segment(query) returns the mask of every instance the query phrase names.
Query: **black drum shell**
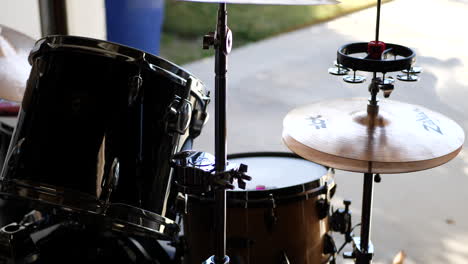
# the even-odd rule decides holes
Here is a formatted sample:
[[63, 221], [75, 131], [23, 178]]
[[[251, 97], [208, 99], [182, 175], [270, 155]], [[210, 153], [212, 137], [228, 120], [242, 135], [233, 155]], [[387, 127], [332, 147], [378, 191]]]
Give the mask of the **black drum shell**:
[[[56, 195], [78, 193], [80, 197], [74, 197], [73, 206], [83, 209], [98, 208], [104, 201], [103, 194], [110, 195], [110, 202], [134, 206], [167, 217], [171, 217], [173, 190], [169, 161], [172, 155], [181, 150], [186, 140], [197, 136], [200, 131], [193, 132], [193, 122], [203, 123], [205, 120], [194, 120], [201, 116], [205, 118], [206, 106], [209, 101], [202, 83], [182, 68], [156, 56], [127, 47], [105, 41], [69, 36], [50, 36], [38, 41], [29, 58], [32, 67], [21, 109], [17, 126], [10, 145], [7, 163], [2, 173], [2, 192], [11, 195], [22, 195], [12, 190], [12, 186], [22, 186], [28, 189], [50, 190]], [[104, 187], [106, 179], [112, 177], [114, 160], [119, 164], [118, 182], [110, 194]], [[173, 116], [180, 102], [186, 102], [179, 115]], [[41, 200], [41, 197], [32, 197], [33, 190], [25, 198]], [[96, 206], [80, 205], [95, 200]], [[173, 129], [183, 122], [182, 131]]]

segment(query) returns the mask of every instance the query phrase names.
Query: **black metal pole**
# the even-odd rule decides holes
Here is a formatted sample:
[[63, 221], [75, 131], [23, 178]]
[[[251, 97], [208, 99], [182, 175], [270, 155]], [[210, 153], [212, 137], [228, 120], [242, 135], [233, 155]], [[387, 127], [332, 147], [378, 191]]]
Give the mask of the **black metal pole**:
[[38, 0], [39, 5], [41, 28], [42, 36], [53, 35], [68, 35], [68, 24], [67, 17], [66, 0]]
[[[372, 205], [373, 199], [373, 191], [374, 175], [371, 173], [364, 173], [364, 179], [362, 203], [361, 224], [361, 233], [360, 248], [362, 253], [369, 253], [369, 247], [371, 232]], [[359, 261], [356, 263], [360, 263]]]
[[[226, 143], [227, 132], [226, 120], [227, 114], [227, 82], [226, 78], [227, 68], [227, 55], [229, 51], [226, 49], [227, 31], [227, 12], [225, 3], [220, 3], [218, 13], [217, 29], [215, 38], [217, 42], [216, 46], [215, 61], [215, 145], [216, 172], [221, 173], [225, 172], [227, 155], [226, 156], [227, 142]], [[228, 261], [226, 257], [226, 190], [220, 187], [215, 193], [216, 208], [215, 223], [216, 221], [215, 232], [215, 263], [220, 263], [224, 264]]]
[[376, 30], [375, 39], [376, 37], [375, 41], [379, 41], [380, 22], [381, 5], [381, 0], [377, 0], [377, 8], [376, 25]]

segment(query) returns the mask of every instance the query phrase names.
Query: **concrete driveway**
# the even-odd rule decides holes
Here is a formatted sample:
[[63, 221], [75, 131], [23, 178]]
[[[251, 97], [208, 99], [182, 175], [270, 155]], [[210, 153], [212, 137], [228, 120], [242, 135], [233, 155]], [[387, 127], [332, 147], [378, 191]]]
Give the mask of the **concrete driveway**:
[[[228, 153], [259, 151], [288, 151], [281, 141], [282, 119], [293, 108], [321, 100], [348, 97], [367, 97], [368, 82], [356, 85], [344, 83], [341, 78], [329, 75], [327, 70], [335, 59], [337, 48], [346, 43], [374, 40], [376, 8], [372, 8], [348, 16], [269, 39], [234, 50], [229, 57]], [[407, 253], [407, 264], [420, 263], [449, 263], [468, 264], [468, 151], [463, 150], [459, 156], [447, 164], [434, 169], [413, 173], [393, 175], [382, 175], [382, 182], [375, 187], [372, 239], [376, 249], [375, 263], [390, 263], [394, 255], [402, 249]], [[468, 131], [468, 37], [465, 30], [468, 23], [468, 0], [396, 0], [382, 6], [381, 41], [405, 45], [417, 51], [417, 64], [425, 69], [418, 83], [396, 82], [395, 90], [390, 99], [421, 105], [450, 117]], [[353, 222], [358, 223], [360, 218], [362, 183], [362, 175], [337, 170], [336, 177], [338, 188], [334, 203], [340, 205], [343, 198], [352, 198]], [[213, 57], [184, 66], [205, 82], [212, 91], [214, 84]], [[214, 153], [214, 119], [212, 119], [196, 143], [195, 148]], [[210, 112], [213, 118], [213, 102], [210, 106]]]

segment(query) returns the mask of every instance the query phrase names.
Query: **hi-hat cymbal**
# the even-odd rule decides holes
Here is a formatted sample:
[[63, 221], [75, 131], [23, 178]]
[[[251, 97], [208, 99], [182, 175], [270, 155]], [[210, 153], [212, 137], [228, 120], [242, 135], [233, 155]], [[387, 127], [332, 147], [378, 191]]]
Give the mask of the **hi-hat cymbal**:
[[28, 55], [35, 43], [34, 39], [5, 26], [0, 25], [0, 98], [21, 103], [26, 84], [31, 68], [28, 62]]
[[290, 149], [297, 154], [307, 159], [320, 164], [338, 169], [367, 173], [402, 173], [422, 170], [435, 167], [446, 163], [458, 154], [464, 141], [464, 133], [461, 127], [449, 118], [420, 106], [395, 101], [385, 100], [379, 103], [380, 109], [378, 115], [373, 117], [366, 113], [367, 98], [353, 98], [320, 102], [295, 109], [288, 113], [283, 122], [283, 140]]
[[317, 5], [336, 4], [340, 3], [339, 1], [331, 0], [178, 0], [181, 1], [191, 2], [214, 3], [239, 4], [245, 4], [266, 5]]

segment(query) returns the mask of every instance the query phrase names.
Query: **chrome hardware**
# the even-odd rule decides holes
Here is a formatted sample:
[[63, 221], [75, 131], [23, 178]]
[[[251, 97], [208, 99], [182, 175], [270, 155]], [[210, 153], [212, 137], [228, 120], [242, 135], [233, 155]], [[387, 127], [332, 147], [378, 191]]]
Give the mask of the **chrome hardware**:
[[212, 256], [210, 257], [202, 263], [205, 264], [228, 264], [230, 263], [230, 259], [229, 256], [224, 256], [224, 259], [220, 261], [215, 261], [215, 256]]
[[412, 74], [408, 72], [409, 73], [403, 74], [401, 74], [397, 75], [397, 79], [401, 81], [406, 81], [411, 82], [420, 80], [418, 79], [420, 78], [416, 75]]
[[276, 224], [278, 220], [276, 213], [276, 202], [272, 194], [271, 193], [269, 199], [271, 203], [271, 207], [266, 210], [264, 217], [266, 227], [269, 232], [272, 232], [274, 227]]
[[387, 77], [389, 78], [384, 78], [379, 85], [379, 89], [384, 93], [384, 97], [387, 98], [388, 98], [393, 91], [394, 89], [394, 85], [395, 79], [394, 81], [393, 77]]
[[346, 239], [351, 238], [351, 225], [352, 227], [351, 218], [351, 209], [350, 211], [349, 207], [351, 204], [351, 200], [344, 200], [343, 203], [345, 205], [345, 209], [338, 209], [334, 211], [330, 220], [330, 227], [332, 231], [338, 232], [345, 235], [348, 238]]
[[31, 237], [31, 234], [37, 231], [39, 225], [46, 221], [41, 212], [34, 210], [24, 216], [21, 222], [19, 223], [14, 222], [5, 226], [0, 229], [0, 263], [34, 263], [38, 258], [38, 251]]
[[109, 172], [106, 177], [105, 176], [101, 184], [102, 190], [102, 192], [100, 200], [104, 202], [104, 205], [109, 205], [110, 203], [110, 198], [113, 191], [117, 186], [118, 184], [120, 169], [118, 158], [115, 158], [112, 164]]
[[5, 172], [4, 174], [3, 170], [7, 170], [12, 168], [16, 168], [16, 163], [18, 162], [17, 157], [19, 157], [21, 153], [22, 149], [22, 145], [23, 145], [26, 139], [27, 138], [23, 138], [19, 140], [18, 141], [18, 142], [8, 153], [7, 157], [5, 158], [4, 165], [2, 169], [2, 176], [0, 180], [3, 180], [3, 175], [5, 175]]
[[176, 95], [173, 100], [167, 108], [164, 120], [165, 122], [166, 132], [170, 134], [174, 133], [184, 134], [189, 127], [191, 121], [192, 111], [192, 106], [191, 102], [186, 99], [183, 99]]
[[283, 251], [282, 253], [283, 253], [281, 258], [281, 262], [279, 263], [284, 264], [289, 264], [291, 263], [286, 253], [286, 252]]
[[176, 211], [179, 213], [186, 214], [184, 215], [188, 214], [188, 194], [180, 193], [180, 191], [177, 195], [176, 202]]
[[203, 40], [203, 49], [209, 49], [210, 47], [215, 45], [215, 32], [209, 32], [208, 34], [204, 35]]
[[252, 178], [246, 174], [248, 168], [247, 165], [241, 164], [238, 165], [233, 163], [228, 164], [226, 171], [219, 173], [215, 173], [215, 163], [214, 156], [208, 153], [190, 150], [192, 151], [183, 151], [175, 154], [171, 160], [171, 165], [174, 169], [175, 181], [181, 192], [188, 194], [198, 194], [210, 191], [214, 189], [221, 188], [234, 189], [233, 181], [236, 180], [239, 188], [244, 189], [246, 185], [244, 181]]
[[346, 68], [340, 67], [333, 67], [328, 69], [328, 73], [330, 74], [339, 76], [348, 74], [350, 70]]
[[347, 75], [343, 77], [343, 80], [346, 82], [355, 84], [356, 83], [362, 83], [366, 80], [366, 76], [356, 75], [356, 71], [353, 71], [353, 75]]
[[406, 69], [402, 70], [403, 73], [416, 74], [422, 73], [422, 67], [410, 67], [410, 69]]
[[328, 73], [330, 74], [339, 76], [348, 74], [350, 70], [350, 69], [345, 67], [341, 64], [340, 64], [336, 61], [334, 61], [334, 67], [328, 69]]
[[130, 106], [135, 104], [136, 102], [142, 95], [141, 87], [143, 83], [143, 80], [140, 73], [139, 74], [134, 76], [129, 79], [129, 90], [128, 105]]

